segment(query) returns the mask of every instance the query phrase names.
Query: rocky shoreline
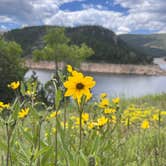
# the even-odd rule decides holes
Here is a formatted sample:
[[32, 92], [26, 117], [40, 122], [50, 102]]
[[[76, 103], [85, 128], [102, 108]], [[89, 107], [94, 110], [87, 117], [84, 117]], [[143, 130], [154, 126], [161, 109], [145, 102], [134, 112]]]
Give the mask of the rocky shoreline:
[[[118, 74], [127, 74], [144, 75], [166, 75], [166, 71], [160, 69], [159, 65], [140, 65], [122, 64], [117, 64], [99, 63], [82, 63], [80, 67], [80, 70], [84, 72], [92, 72], [99, 73]], [[26, 60], [25, 62], [25, 66], [31, 69], [48, 70], [54, 70], [55, 68], [55, 63], [46, 61], [34, 62], [31, 60]], [[61, 69], [65, 67], [65, 64], [63, 63], [58, 63], [59, 68]]]

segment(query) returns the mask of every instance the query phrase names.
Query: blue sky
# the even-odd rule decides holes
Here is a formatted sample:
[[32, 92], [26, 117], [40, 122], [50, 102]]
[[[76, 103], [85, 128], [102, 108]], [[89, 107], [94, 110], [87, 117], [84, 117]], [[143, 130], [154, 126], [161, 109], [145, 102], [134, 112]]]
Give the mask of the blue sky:
[[12, 29], [38, 25], [53, 25], [68, 26], [72, 27], [82, 25], [99, 25], [114, 31], [114, 32], [118, 34], [131, 33], [148, 34], [153, 33], [166, 33], [166, 0], [20, 0], [0, 0], [0, 31], [4, 31]]
[[116, 11], [125, 13], [126, 12], [128, 11], [127, 8], [123, 8], [123, 7], [117, 4], [116, 5], [112, 2], [114, 1], [102, 0], [83, 0], [82, 2], [76, 1], [71, 2], [62, 4], [62, 6], [60, 6], [60, 9], [70, 11], [76, 11], [86, 9], [86, 7], [91, 7], [96, 9], [105, 10], [109, 10], [107, 11], [111, 10], [116, 12]]

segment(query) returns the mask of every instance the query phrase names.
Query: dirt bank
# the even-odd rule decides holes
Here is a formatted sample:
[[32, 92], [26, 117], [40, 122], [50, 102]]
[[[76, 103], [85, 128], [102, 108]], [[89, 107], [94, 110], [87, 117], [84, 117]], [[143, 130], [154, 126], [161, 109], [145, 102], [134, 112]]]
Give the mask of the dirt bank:
[[[166, 71], [159, 69], [161, 68], [157, 65], [135, 65], [117, 64], [97, 63], [82, 63], [80, 67], [81, 71], [88, 72], [104, 73], [117, 74], [129, 74], [146, 75], [166, 75]], [[52, 62], [43, 61], [39, 62], [34, 62], [31, 60], [26, 60], [25, 64], [28, 68], [35, 69], [44, 69], [51, 70], [55, 69], [55, 64]], [[64, 68], [64, 64], [63, 63], [59, 63], [58, 65], [60, 69]]]

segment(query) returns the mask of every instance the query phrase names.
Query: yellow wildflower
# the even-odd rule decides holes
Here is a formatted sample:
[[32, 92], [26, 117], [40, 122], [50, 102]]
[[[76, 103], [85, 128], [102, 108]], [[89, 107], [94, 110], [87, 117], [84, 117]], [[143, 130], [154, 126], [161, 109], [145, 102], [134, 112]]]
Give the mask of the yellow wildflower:
[[75, 70], [72, 71], [72, 76], [77, 76], [82, 75], [82, 73]]
[[72, 73], [73, 70], [71, 65], [67, 65], [67, 71], [70, 73]]
[[65, 124], [67, 129], [68, 127], [68, 123], [66, 121], [66, 125], [64, 122], [61, 122], [61, 126], [64, 128]]
[[100, 95], [100, 99], [106, 98], [107, 96], [107, 94], [105, 93], [101, 93]]
[[16, 82], [10, 82], [12, 83], [8, 84], [8, 87], [14, 90], [15, 90], [20, 86], [20, 82], [18, 81]]
[[34, 92], [33, 92], [29, 90], [28, 90], [24, 93], [28, 96], [30, 96], [34, 95]]
[[87, 113], [83, 113], [82, 115], [82, 119], [85, 123], [86, 122], [89, 120], [89, 114]]
[[91, 129], [93, 129], [96, 125], [97, 127], [97, 123], [95, 122], [89, 122], [88, 124], [88, 128]]
[[159, 115], [158, 114], [154, 114], [153, 116], [152, 114], [152, 120], [157, 121], [159, 120]]
[[161, 114], [162, 115], [166, 115], [166, 111], [161, 111], [160, 115]]
[[120, 98], [118, 96], [117, 98], [113, 98], [112, 101], [114, 104], [119, 104], [120, 100]]
[[91, 97], [91, 94], [90, 89], [95, 86], [95, 82], [92, 77], [88, 76], [85, 77], [83, 74], [76, 71], [73, 71], [72, 74], [74, 76], [69, 76], [68, 79], [64, 84], [64, 85], [67, 90], [65, 94], [65, 96], [71, 96], [75, 99], [76, 99], [79, 104], [81, 101], [82, 96], [86, 96], [87, 99]]
[[114, 114], [112, 117], [111, 115], [110, 123], [111, 123], [115, 124], [116, 122], [116, 116]]
[[79, 117], [75, 116], [71, 116], [70, 119], [73, 120], [77, 119]]
[[[78, 125], [79, 127], [80, 123], [80, 118], [78, 116], [75, 120], [75, 125]], [[83, 119], [81, 119], [82, 125], [84, 125], [84, 123]]]
[[54, 111], [50, 114], [49, 118], [50, 117], [51, 118], [55, 118], [59, 113], [60, 115], [60, 112]]
[[4, 104], [4, 108], [9, 109], [10, 108], [10, 104], [8, 103], [9, 104]]
[[4, 105], [4, 103], [0, 101], [0, 107], [3, 107]]
[[54, 126], [52, 129], [52, 133], [55, 134], [56, 132], [56, 128]]
[[117, 112], [116, 111], [116, 109], [112, 108], [108, 108], [107, 110], [107, 107], [104, 111], [105, 114], [109, 114]]
[[105, 98], [101, 100], [99, 104], [99, 107], [104, 108], [109, 106], [109, 99]]
[[4, 103], [0, 101], [0, 111], [1, 111], [6, 108], [7, 109], [9, 109], [10, 105], [11, 104], [4, 104]]
[[24, 132], [26, 132], [30, 129], [26, 127], [25, 127], [24, 130]]
[[108, 118], [106, 118], [103, 116], [99, 118], [98, 117], [97, 122], [98, 126], [101, 127], [105, 125], [108, 121]]
[[90, 94], [87, 94], [86, 98], [86, 102], [90, 100], [92, 97], [92, 93], [88, 93]]
[[[77, 117], [73, 119], [74, 121], [73, 122], [72, 129], [79, 128], [80, 124], [80, 119], [81, 118]], [[81, 119], [82, 127], [86, 126], [85, 125], [85, 121], [82, 120], [84, 119]]]
[[146, 129], [150, 127], [149, 122], [148, 120], [144, 120], [141, 125], [141, 128]]
[[21, 110], [18, 114], [18, 118], [22, 118], [21, 119], [26, 117], [27, 116], [29, 112], [29, 108], [23, 108], [25, 109], [21, 109]]

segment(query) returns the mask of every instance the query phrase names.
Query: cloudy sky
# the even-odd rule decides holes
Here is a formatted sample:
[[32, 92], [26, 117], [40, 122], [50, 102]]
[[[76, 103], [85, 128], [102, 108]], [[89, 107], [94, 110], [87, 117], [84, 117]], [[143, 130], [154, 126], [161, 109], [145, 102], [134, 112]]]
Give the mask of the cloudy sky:
[[70, 26], [70, 27], [82, 25], [100, 25], [104, 27], [112, 30], [118, 34], [125, 33], [139, 33], [143, 34], [156, 33], [161, 33], [166, 32], [166, 0], [0, 0], [0, 30], [8, 30], [27, 26], [38, 25], [51, 25]]

